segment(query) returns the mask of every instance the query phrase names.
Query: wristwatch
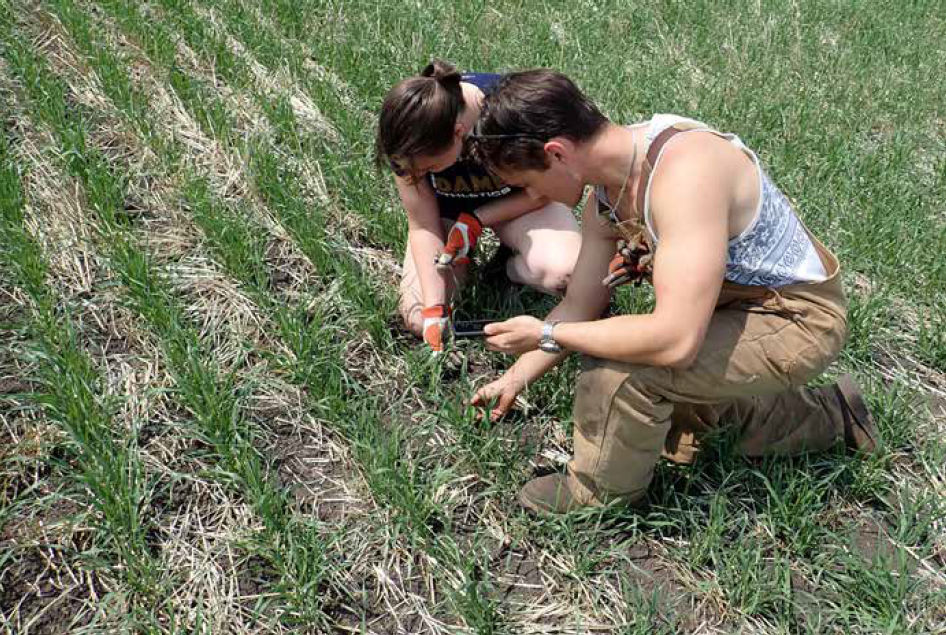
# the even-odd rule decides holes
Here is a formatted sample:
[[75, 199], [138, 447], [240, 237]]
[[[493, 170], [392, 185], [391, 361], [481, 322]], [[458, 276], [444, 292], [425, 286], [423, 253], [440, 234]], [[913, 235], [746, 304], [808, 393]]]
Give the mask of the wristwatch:
[[560, 353], [563, 349], [554, 338], [553, 333], [553, 329], [558, 323], [558, 321], [545, 321], [543, 326], [539, 343], [539, 349], [548, 353]]

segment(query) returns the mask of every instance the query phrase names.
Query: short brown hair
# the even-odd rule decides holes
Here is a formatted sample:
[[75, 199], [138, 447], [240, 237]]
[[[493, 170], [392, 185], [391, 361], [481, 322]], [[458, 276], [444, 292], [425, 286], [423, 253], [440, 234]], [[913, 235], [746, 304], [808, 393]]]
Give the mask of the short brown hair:
[[477, 157], [483, 163], [494, 168], [546, 170], [549, 166], [543, 145], [552, 137], [564, 137], [576, 142], [584, 142], [595, 136], [607, 123], [607, 119], [590, 99], [564, 74], [548, 69], [536, 69], [508, 74], [484, 100], [482, 111], [473, 139]]
[[400, 177], [413, 175], [413, 160], [419, 156], [439, 154], [451, 145], [457, 118], [465, 107], [460, 85], [461, 75], [454, 66], [437, 58], [423, 69], [419, 75], [402, 80], [387, 93], [381, 108], [375, 146], [375, 160], [379, 167], [386, 162]]

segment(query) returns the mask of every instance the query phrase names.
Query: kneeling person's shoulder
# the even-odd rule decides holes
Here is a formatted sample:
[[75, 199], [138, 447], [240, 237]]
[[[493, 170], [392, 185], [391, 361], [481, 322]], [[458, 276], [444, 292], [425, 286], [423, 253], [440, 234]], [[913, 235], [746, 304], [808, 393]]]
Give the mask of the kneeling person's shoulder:
[[733, 187], [739, 171], [749, 159], [744, 153], [727, 140], [708, 132], [693, 132], [680, 137], [667, 146], [652, 176], [650, 197], [652, 205], [671, 204], [678, 200], [696, 197], [709, 202], [718, 196], [724, 198]]

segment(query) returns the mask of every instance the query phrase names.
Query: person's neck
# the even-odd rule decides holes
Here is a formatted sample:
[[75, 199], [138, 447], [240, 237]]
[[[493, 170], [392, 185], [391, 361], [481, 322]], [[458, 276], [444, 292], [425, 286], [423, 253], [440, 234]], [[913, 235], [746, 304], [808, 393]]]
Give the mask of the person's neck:
[[586, 144], [580, 151], [584, 156], [585, 173], [583, 175], [585, 182], [610, 188], [620, 188], [626, 179], [629, 187], [635, 181], [640, 173], [644, 157], [643, 149], [644, 131], [642, 127], [628, 128], [609, 122], [603, 130]]
[[467, 135], [472, 130], [480, 114], [482, 101], [484, 96], [482, 92], [479, 88], [471, 84], [462, 81], [460, 85], [465, 105], [463, 110], [457, 119], [464, 125]]

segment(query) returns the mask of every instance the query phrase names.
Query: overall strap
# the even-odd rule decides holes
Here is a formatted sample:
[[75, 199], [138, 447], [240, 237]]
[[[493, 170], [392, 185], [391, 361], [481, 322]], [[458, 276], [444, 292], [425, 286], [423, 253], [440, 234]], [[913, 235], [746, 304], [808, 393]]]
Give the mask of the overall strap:
[[688, 130], [699, 129], [707, 129], [705, 125], [697, 122], [679, 122], [664, 129], [652, 140], [648, 146], [638, 181], [636, 197], [634, 201], [634, 217], [639, 218], [643, 223], [645, 198], [654, 167], [664, 145], [675, 135]]

